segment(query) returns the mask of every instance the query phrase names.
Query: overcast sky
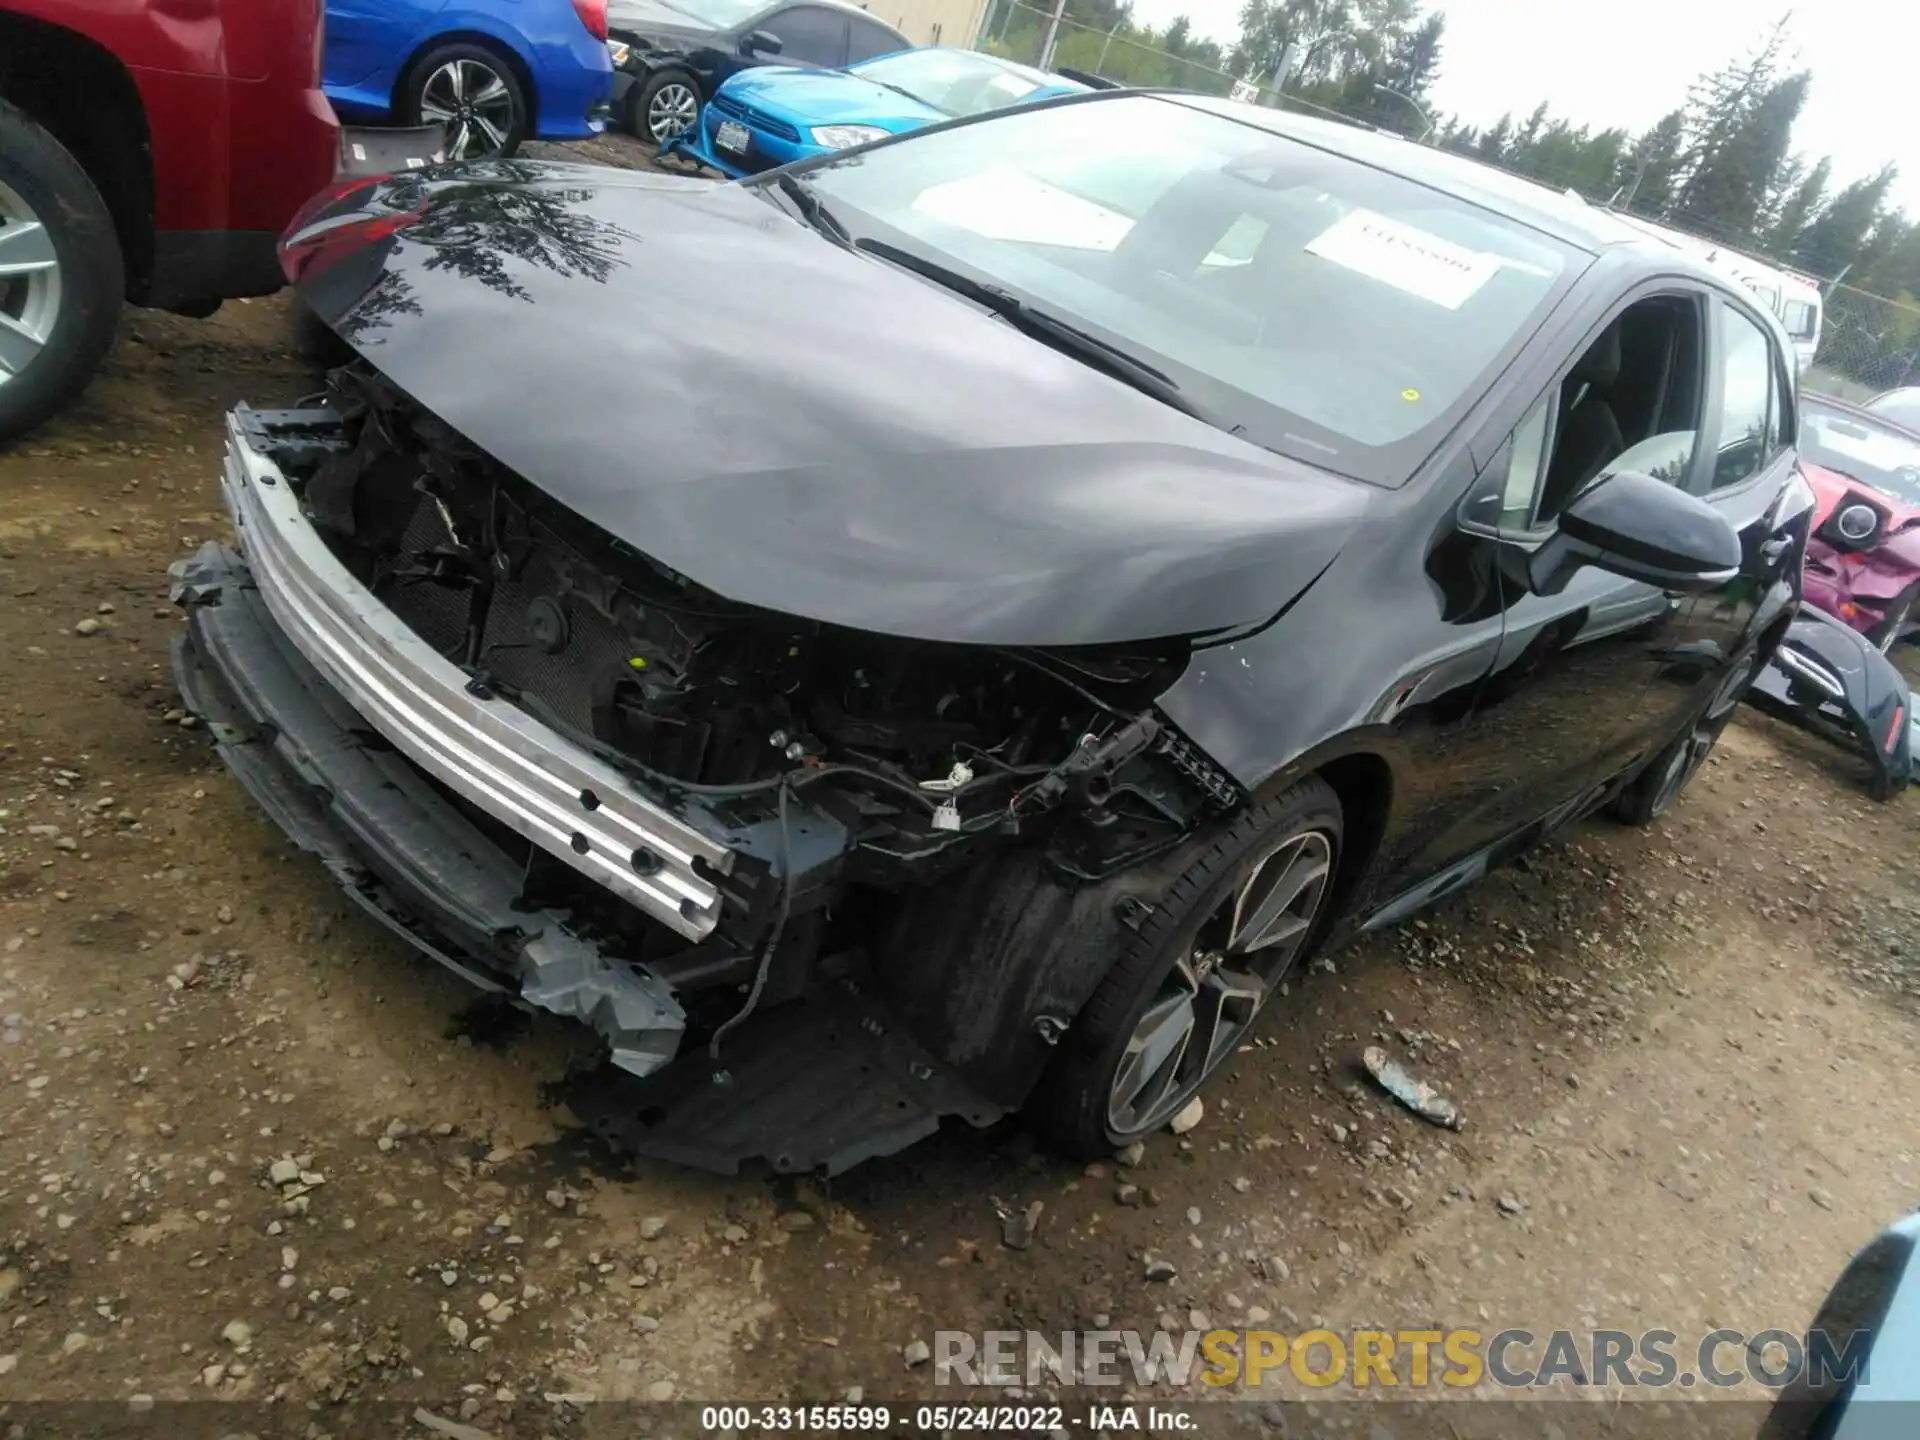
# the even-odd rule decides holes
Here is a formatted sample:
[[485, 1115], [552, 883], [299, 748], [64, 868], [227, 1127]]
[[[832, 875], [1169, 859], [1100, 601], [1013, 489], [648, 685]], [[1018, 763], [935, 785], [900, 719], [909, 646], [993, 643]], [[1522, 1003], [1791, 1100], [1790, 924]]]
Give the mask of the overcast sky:
[[[1553, 113], [1599, 128], [1616, 125], [1639, 131], [1682, 101], [1693, 78], [1756, 46], [1783, 10], [1742, 0], [1441, 0], [1448, 23], [1434, 105], [1482, 126], [1509, 110], [1522, 117], [1545, 98]], [[1796, 147], [1811, 156], [1833, 155], [1838, 183], [1872, 173], [1889, 160], [1901, 168], [1893, 198], [1912, 216], [1920, 217], [1920, 6], [1909, 0], [1801, 0], [1788, 30], [1798, 64], [1812, 71], [1812, 93], [1795, 133]], [[1228, 42], [1237, 36], [1240, 0], [1133, 0], [1136, 19], [1159, 27], [1185, 12], [1198, 33]]]

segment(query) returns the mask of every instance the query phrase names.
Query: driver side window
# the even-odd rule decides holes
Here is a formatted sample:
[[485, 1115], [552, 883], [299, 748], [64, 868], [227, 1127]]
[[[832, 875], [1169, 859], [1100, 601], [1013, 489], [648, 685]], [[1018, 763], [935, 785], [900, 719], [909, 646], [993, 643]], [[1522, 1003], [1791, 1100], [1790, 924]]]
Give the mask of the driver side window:
[[1504, 455], [1500, 529], [1524, 533], [1548, 528], [1573, 496], [1604, 474], [1632, 471], [1684, 487], [1697, 450], [1702, 402], [1703, 312], [1697, 295], [1656, 295], [1631, 304], [1593, 337], [1562, 379], [1518, 426]]
[[776, 59], [781, 63], [833, 67], [844, 64], [847, 47], [847, 17], [820, 6], [797, 6], [780, 12], [766, 19], [759, 27], [778, 38], [783, 45]]

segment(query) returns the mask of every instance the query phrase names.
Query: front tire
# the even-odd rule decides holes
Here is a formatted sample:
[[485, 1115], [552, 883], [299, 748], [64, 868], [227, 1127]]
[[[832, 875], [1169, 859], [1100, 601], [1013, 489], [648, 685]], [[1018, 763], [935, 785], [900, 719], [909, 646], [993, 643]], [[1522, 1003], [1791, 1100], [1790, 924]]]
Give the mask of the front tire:
[[630, 121], [636, 137], [662, 148], [672, 140], [697, 126], [701, 101], [697, 84], [691, 76], [682, 71], [664, 70], [650, 76], [635, 94]]
[[17, 437], [40, 424], [75, 398], [93, 376], [111, 344], [124, 296], [124, 262], [110, 213], [90, 178], [64, 146], [23, 112], [0, 99], [0, 440]]
[[529, 134], [533, 115], [530, 99], [513, 66], [502, 53], [472, 42], [453, 42], [430, 49], [410, 67], [402, 84], [401, 116], [408, 125], [441, 124], [446, 128], [446, 155], [451, 160], [512, 156]]
[[1083, 1159], [1108, 1152], [1158, 1130], [1193, 1098], [1246, 1037], [1261, 1009], [1303, 956], [1322, 927], [1339, 862], [1344, 820], [1338, 798], [1324, 780], [1312, 776], [1236, 819], [1210, 840], [1196, 841], [1196, 853], [1130, 941], [1075, 1021], [1027, 1105], [1027, 1116], [1056, 1146]]

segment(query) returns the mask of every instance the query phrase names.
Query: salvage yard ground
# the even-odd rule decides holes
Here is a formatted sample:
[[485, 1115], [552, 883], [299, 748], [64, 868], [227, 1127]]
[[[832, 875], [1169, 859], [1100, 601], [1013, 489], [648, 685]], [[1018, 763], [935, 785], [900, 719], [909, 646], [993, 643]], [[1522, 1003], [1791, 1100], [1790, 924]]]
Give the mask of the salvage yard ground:
[[[557, 1020], [494, 1012], [366, 919], [261, 816], [174, 707], [165, 567], [222, 527], [216, 484], [223, 410], [238, 399], [280, 403], [312, 388], [283, 300], [231, 305], [206, 323], [132, 314], [103, 376], [69, 415], [0, 456], [0, 1403], [57, 1398], [275, 1398], [293, 1406], [391, 1398], [504, 1434], [548, 1434], [572, 1413], [558, 1397], [896, 1399], [932, 1393], [902, 1349], [937, 1330], [1219, 1324], [1736, 1329], [1801, 1326], [1850, 1252], [1920, 1199], [1920, 1122], [1912, 1083], [1920, 1014], [1920, 796], [1873, 806], [1850, 760], [1775, 723], [1744, 714], [1673, 816], [1645, 835], [1594, 822], [1415, 923], [1318, 962], [1268, 1014], [1189, 1135], [1155, 1137], [1136, 1167], [1062, 1165], [1014, 1126], [942, 1136], [828, 1184], [723, 1179], [609, 1160], [542, 1099], [589, 1037]], [[1441, 1086], [1467, 1116], [1459, 1135], [1427, 1127], [1363, 1085], [1357, 1057], [1378, 1042]], [[1006, 1248], [999, 1216], [1044, 1202], [1029, 1248]], [[1171, 1261], [1171, 1281], [1147, 1281], [1149, 1259]]]

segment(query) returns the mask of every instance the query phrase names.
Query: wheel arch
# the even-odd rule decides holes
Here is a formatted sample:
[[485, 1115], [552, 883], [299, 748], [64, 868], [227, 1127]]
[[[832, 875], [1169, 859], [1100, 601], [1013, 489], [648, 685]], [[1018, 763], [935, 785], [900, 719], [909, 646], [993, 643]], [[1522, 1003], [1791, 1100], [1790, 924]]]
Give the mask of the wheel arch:
[[[1330, 757], [1307, 773], [1320, 775], [1331, 787], [1340, 801], [1344, 831], [1332, 895], [1326, 910], [1328, 931], [1339, 925], [1342, 917], [1351, 918], [1350, 909], [1386, 837], [1395, 790], [1392, 766], [1386, 757], [1373, 750], [1357, 749]], [[1303, 777], [1292, 775], [1289, 784]]]
[[532, 139], [537, 134], [541, 101], [540, 91], [532, 70], [514, 37], [503, 33], [474, 28], [470, 25], [433, 33], [422, 40], [407, 56], [396, 72], [390, 104], [391, 112], [398, 117], [409, 77], [422, 58], [435, 49], [448, 44], [461, 43], [473, 44], [494, 54], [510, 67], [526, 94], [529, 108], [525, 138]]
[[151, 273], [155, 248], [154, 183], [146, 109], [131, 74], [109, 50], [83, 34], [49, 22], [0, 9], [0, 95], [51, 134], [72, 154], [96, 187], [111, 216], [126, 266], [129, 299], [141, 299]]
[[[916, 1038], [980, 1094], [1006, 1109], [1019, 1108], [1053, 1056], [1052, 1039], [1075, 1023], [1139, 926], [1193, 862], [1194, 845], [1186, 845], [1092, 885], [1069, 888], [1053, 878], [1038, 847], [1010, 851], [900, 900], [883, 932], [875, 969], [879, 988]], [[1385, 756], [1358, 744], [1286, 769], [1251, 797], [1250, 807], [1262, 805], [1304, 780], [1318, 777], [1331, 787], [1341, 803], [1343, 831], [1340, 862], [1317, 944], [1337, 934], [1387, 832], [1393, 792], [1392, 768]]]

